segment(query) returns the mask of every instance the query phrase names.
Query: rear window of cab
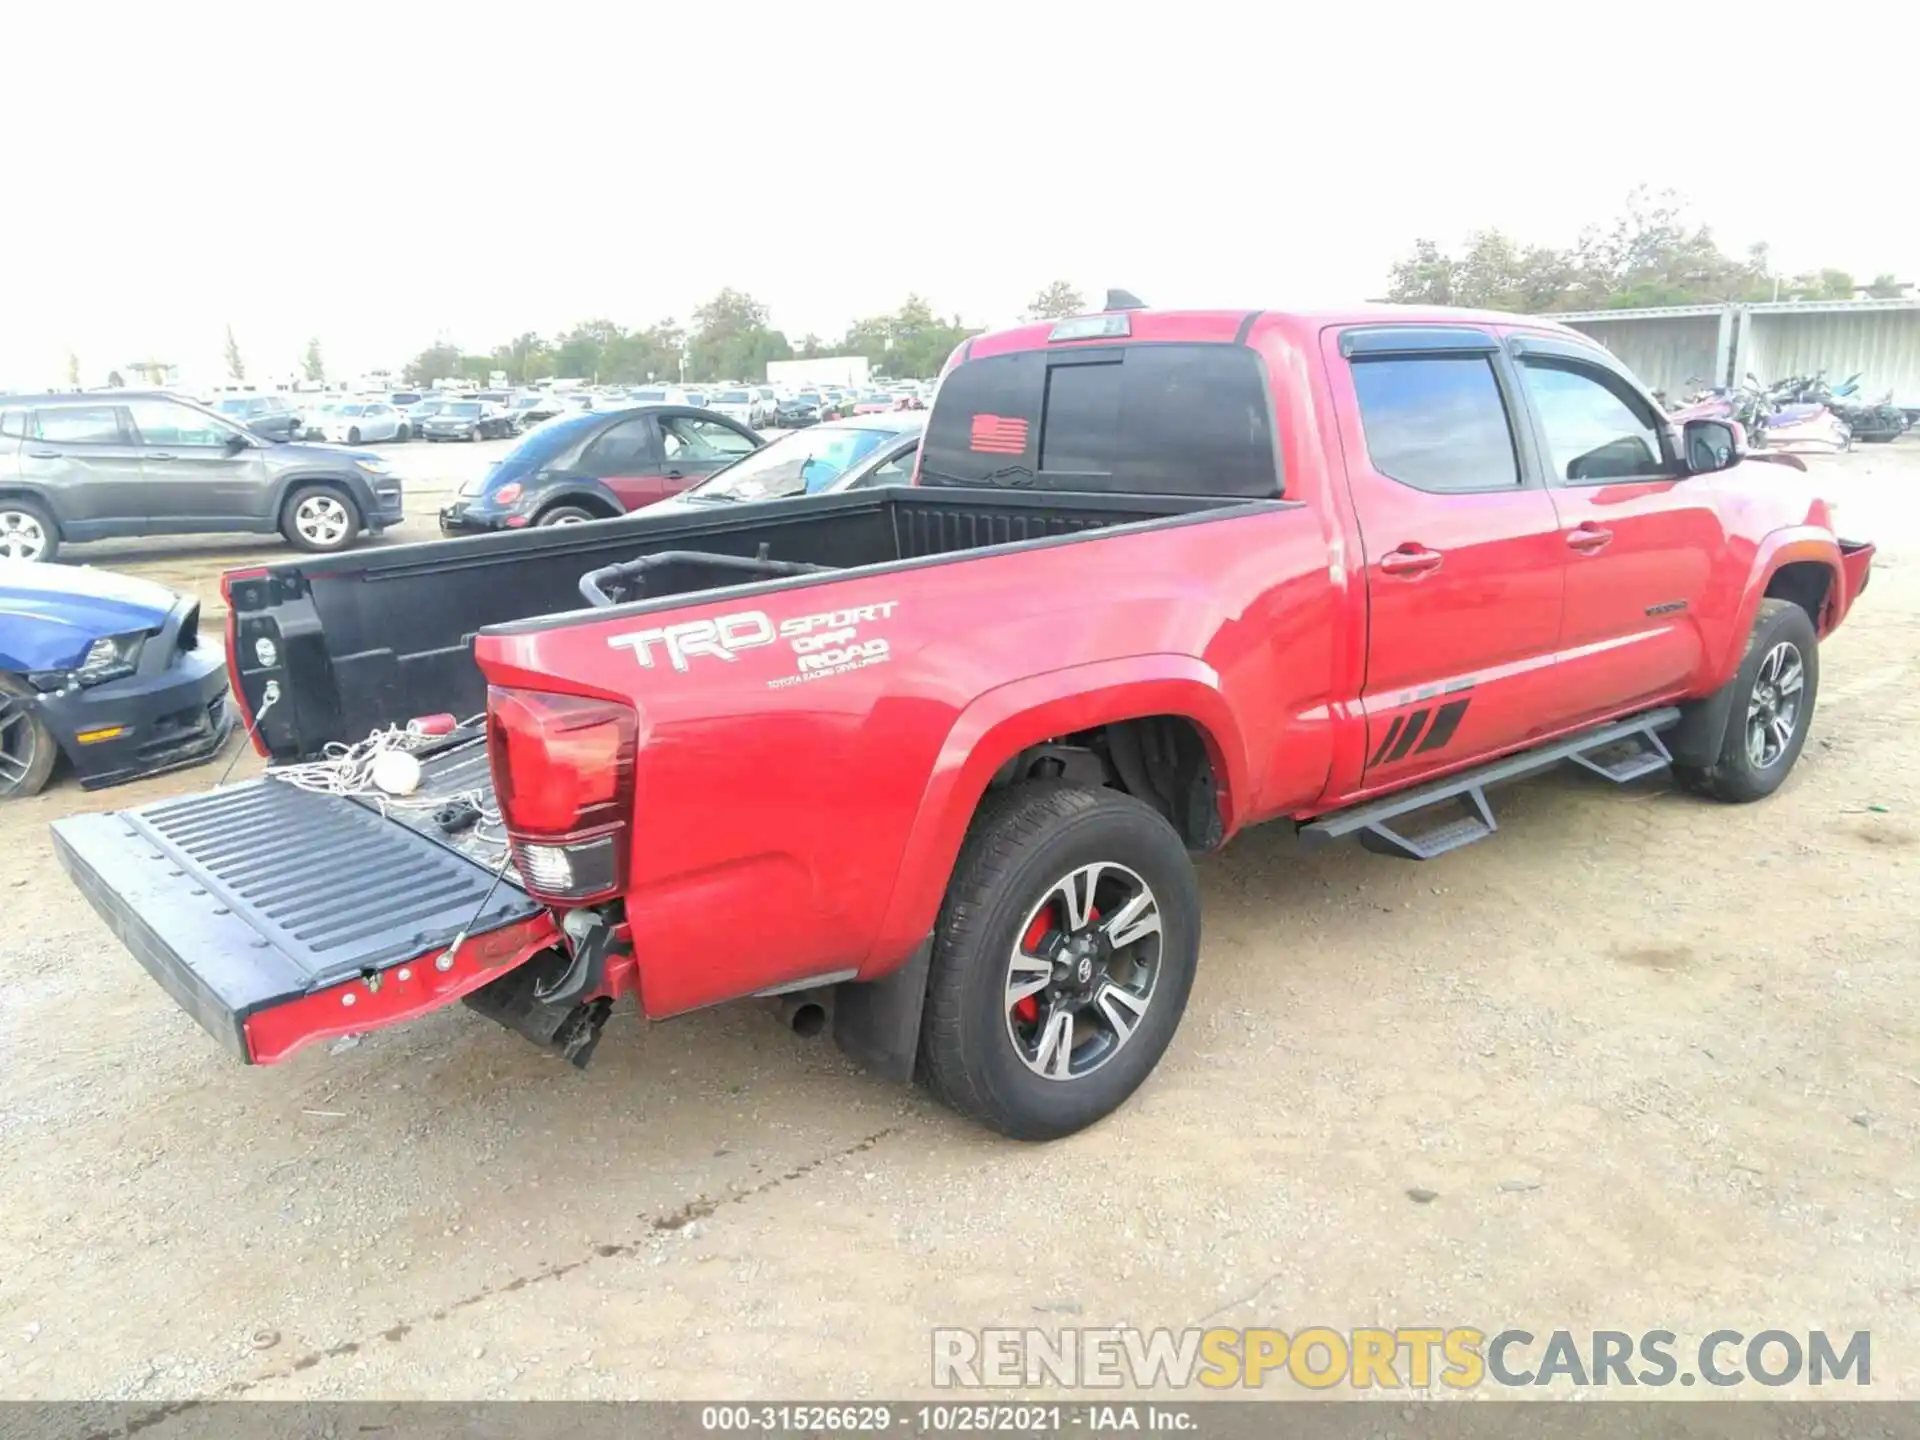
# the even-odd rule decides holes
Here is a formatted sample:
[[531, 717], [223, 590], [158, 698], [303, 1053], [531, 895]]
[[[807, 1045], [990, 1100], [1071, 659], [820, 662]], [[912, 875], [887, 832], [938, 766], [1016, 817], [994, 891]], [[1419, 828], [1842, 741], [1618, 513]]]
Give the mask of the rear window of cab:
[[1256, 352], [1237, 344], [1136, 343], [1025, 351], [963, 362], [943, 379], [923, 443], [918, 483], [1078, 491], [1274, 498], [1283, 490], [1267, 386]]

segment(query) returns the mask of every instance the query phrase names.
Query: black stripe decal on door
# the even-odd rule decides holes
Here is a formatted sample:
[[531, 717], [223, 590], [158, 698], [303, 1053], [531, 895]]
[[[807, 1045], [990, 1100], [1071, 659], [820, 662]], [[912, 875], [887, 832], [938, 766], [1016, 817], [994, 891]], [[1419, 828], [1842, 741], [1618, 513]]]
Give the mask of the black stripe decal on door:
[[1384, 762], [1387, 753], [1394, 745], [1404, 725], [1405, 716], [1396, 716], [1381, 744], [1369, 764], [1376, 766]]
[[1452, 739], [1471, 701], [1467, 699], [1459, 699], [1446, 704], [1439, 710], [1429, 731], [1418, 747], [1417, 754], [1442, 748]]
[[1403, 758], [1412, 748], [1428, 718], [1430, 711], [1425, 708], [1413, 712], [1399, 740], [1387, 755], [1385, 763], [1393, 763]]

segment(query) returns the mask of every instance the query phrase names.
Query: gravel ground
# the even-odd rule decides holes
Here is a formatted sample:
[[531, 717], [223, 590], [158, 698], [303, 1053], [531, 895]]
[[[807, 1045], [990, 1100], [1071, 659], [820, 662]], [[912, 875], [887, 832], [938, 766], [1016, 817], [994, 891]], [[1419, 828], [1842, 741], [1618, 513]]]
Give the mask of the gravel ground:
[[[617, 1014], [590, 1070], [572, 1072], [462, 1008], [261, 1070], [234, 1066], [116, 945], [58, 871], [45, 823], [211, 785], [206, 768], [90, 797], [68, 782], [0, 813], [0, 1055], [0, 1396], [132, 1398], [901, 1396], [929, 1391], [929, 1329], [937, 1325], [1476, 1325], [1484, 1328], [1871, 1329], [1875, 1397], [1920, 1395], [1915, 1241], [1920, 1042], [1914, 866], [1920, 840], [1920, 577], [1920, 441], [1822, 462], [1849, 531], [1882, 542], [1874, 587], [1826, 651], [1815, 735], [1789, 785], [1769, 803], [1734, 810], [1679, 796], [1658, 779], [1617, 791], [1568, 770], [1500, 794], [1500, 836], [1431, 866], [1400, 865], [1349, 847], [1302, 855], [1283, 826], [1252, 833], [1202, 867], [1208, 931], [1189, 1015], [1161, 1069], [1125, 1110], [1088, 1133], [1042, 1149], [1003, 1142], [783, 1031], [759, 1008], [728, 1007], [650, 1028]], [[219, 568], [289, 555], [282, 546], [219, 539], [100, 544], [72, 556], [193, 588], [215, 609]], [[499, 447], [395, 447], [410, 477], [410, 521], [384, 544], [432, 537], [432, 510]]]

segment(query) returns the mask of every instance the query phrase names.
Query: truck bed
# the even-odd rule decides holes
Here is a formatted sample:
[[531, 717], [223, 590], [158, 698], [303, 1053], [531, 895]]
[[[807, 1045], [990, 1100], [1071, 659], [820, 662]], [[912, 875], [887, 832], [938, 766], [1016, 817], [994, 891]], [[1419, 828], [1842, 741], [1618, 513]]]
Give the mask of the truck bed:
[[[844, 571], [932, 561], [959, 552], [1059, 543], [1083, 532], [1200, 518], [1226, 507], [1277, 503], [1201, 497], [1049, 493], [1006, 490], [892, 488], [746, 505], [712, 505], [710, 514], [632, 515], [618, 520], [368, 550], [229, 575], [229, 646], [238, 690], [265, 752], [281, 762], [316, 755], [327, 742], [356, 742], [374, 729], [428, 713], [475, 714], [485, 707], [485, 685], [471, 654], [479, 630], [587, 608], [578, 583], [590, 571], [664, 552], [697, 552]], [[690, 570], [687, 590], [737, 583], [735, 577], [702, 579]], [[633, 610], [674, 601], [656, 590]], [[282, 697], [262, 714], [270, 683]]]

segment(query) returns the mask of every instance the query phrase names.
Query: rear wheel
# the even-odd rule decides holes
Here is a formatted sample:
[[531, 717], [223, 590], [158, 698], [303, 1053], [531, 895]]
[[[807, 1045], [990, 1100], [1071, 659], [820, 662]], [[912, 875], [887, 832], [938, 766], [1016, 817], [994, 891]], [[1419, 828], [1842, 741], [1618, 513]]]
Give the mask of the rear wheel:
[[349, 429], [347, 436], [347, 443], [351, 445], [359, 445], [361, 442], [361, 433], [357, 426]]
[[1817, 693], [1819, 674], [1816, 630], [1805, 610], [1790, 600], [1771, 598], [1762, 601], [1743, 661], [1732, 683], [1732, 700], [1720, 752], [1709, 767], [1675, 765], [1675, 774], [1689, 789], [1729, 803], [1746, 803], [1769, 796], [1781, 785], [1799, 757], [1809, 731]]
[[396, 433], [396, 441], [405, 442], [411, 440], [411, 431], [408, 424], [402, 423], [399, 427]]
[[340, 492], [324, 486], [306, 486], [293, 492], [283, 506], [281, 529], [286, 538], [298, 548], [312, 552], [327, 553], [345, 549], [352, 543], [360, 528], [360, 517], [352, 501]]
[[559, 505], [548, 509], [539, 514], [535, 522], [536, 526], [556, 526], [580, 524], [606, 518], [577, 506]]
[[919, 1054], [920, 1074], [934, 1095], [961, 1113], [1015, 1139], [1045, 1140], [1070, 1134], [1112, 1113], [1145, 1080], [1167, 1048], [1184, 1010], [1197, 962], [1200, 911], [1195, 872], [1182, 840], [1160, 814], [1121, 792], [1042, 782], [991, 798], [976, 818], [955, 869], [936, 930]]
[[48, 512], [36, 502], [18, 498], [0, 498], [0, 558], [30, 561], [52, 561], [58, 552], [59, 538], [57, 527]]
[[0, 672], [0, 799], [21, 798], [39, 793], [48, 781], [58, 756], [58, 747], [51, 732], [32, 707], [32, 690], [16, 678]]

